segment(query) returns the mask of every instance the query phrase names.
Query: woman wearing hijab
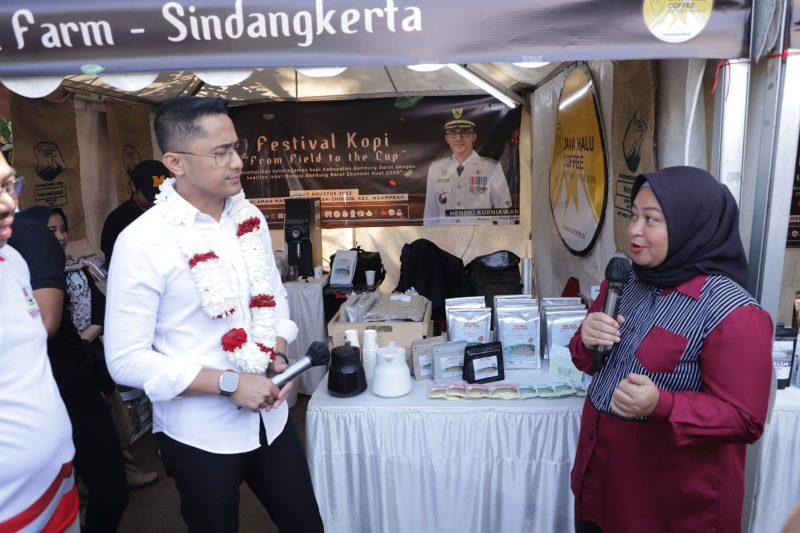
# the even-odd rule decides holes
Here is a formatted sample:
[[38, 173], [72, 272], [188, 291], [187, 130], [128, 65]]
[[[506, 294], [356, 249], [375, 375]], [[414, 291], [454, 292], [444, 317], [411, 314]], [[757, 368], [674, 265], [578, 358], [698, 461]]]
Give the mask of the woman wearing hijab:
[[15, 218], [11, 244], [22, 255], [29, 267], [33, 292], [48, 332], [47, 350], [55, 380], [72, 424], [75, 453], [74, 464], [77, 473], [86, 486], [89, 497], [86, 509], [85, 531], [104, 533], [116, 531], [128, 500], [128, 491], [122, 454], [108, 404], [100, 393], [103, 386], [96, 370], [96, 362], [91, 344], [80, 337], [70, 313], [72, 302], [65, 281], [65, 254], [57, 238], [52, 235], [48, 226], [54, 208], [35, 205], [22, 211]]
[[[577, 532], [740, 531], [744, 486], [745, 445], [759, 439], [766, 418], [771, 376], [771, 344], [774, 330], [770, 317], [746, 291], [747, 265], [738, 229], [738, 211], [731, 193], [708, 173], [692, 167], [673, 167], [636, 177], [632, 191], [632, 215], [627, 230], [633, 267], [621, 296], [618, 316], [613, 318], [600, 311], [605, 300], [606, 283], [569, 346], [575, 366], [593, 376], [583, 411], [578, 447], [572, 474], [572, 487], [576, 500], [575, 515]], [[611, 347], [606, 363], [598, 371], [593, 368], [593, 351], [600, 346]]]
[[[99, 353], [102, 354], [102, 347], [98, 338], [102, 332], [102, 325], [104, 320], [105, 298], [102, 292], [98, 288], [85, 263], [69, 255], [66, 255], [65, 273], [66, 291], [69, 315], [81, 338], [91, 343], [99, 349]], [[48, 228], [52, 231], [65, 254], [68, 241], [69, 229], [66, 215], [61, 208], [52, 208], [46, 223]], [[110, 392], [115, 385], [106, 371], [103, 377], [104, 394]], [[101, 359], [99, 363], [104, 367], [106, 363]]]

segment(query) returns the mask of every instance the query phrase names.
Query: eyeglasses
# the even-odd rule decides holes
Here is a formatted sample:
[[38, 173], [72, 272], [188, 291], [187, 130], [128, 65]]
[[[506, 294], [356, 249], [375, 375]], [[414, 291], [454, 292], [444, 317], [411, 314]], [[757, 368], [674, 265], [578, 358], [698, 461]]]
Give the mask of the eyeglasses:
[[449, 130], [445, 132], [445, 136], [449, 138], [467, 138], [475, 132], [472, 130]]
[[247, 147], [247, 139], [240, 139], [232, 144], [225, 147], [225, 151], [213, 154], [200, 154], [183, 151], [171, 151], [174, 153], [178, 154], [202, 157], [209, 157], [213, 158], [217, 166], [224, 167], [229, 164], [233, 155], [236, 154], [241, 158]]
[[15, 198], [19, 196], [23, 191], [25, 182], [25, 178], [21, 176], [13, 176], [3, 181], [0, 185], [0, 189]]

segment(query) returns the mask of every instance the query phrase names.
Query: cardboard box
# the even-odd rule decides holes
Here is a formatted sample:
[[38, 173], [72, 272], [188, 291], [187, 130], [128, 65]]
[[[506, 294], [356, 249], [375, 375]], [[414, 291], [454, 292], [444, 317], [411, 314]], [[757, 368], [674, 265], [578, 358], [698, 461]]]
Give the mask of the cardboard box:
[[378, 347], [387, 346], [390, 341], [394, 341], [396, 345], [405, 349], [407, 362], [411, 362], [411, 342], [433, 336], [433, 324], [431, 320], [431, 302], [427, 301], [424, 316], [422, 322], [338, 322], [340, 310], [336, 313], [328, 324], [328, 335], [332, 337], [333, 347], [344, 345], [344, 331], [351, 329], [358, 331], [359, 341], [363, 346], [363, 332], [369, 328], [377, 332]]

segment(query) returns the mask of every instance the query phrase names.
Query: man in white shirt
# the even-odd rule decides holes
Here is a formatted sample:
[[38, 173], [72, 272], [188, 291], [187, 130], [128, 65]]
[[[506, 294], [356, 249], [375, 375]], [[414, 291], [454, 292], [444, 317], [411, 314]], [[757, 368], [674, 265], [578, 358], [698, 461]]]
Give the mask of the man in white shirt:
[[31, 287], [28, 268], [20, 254], [5, 242], [11, 237], [17, 195], [21, 192], [23, 181], [6, 162], [0, 152], [0, 303], [0, 402], [0, 531], [78, 532], [80, 528], [78, 518], [78, 498], [72, 471], [74, 451], [70, 421], [53, 377], [47, 354], [47, 332]]
[[180, 97], [164, 103], [156, 116], [155, 129], [164, 162], [175, 178], [164, 183], [154, 206], [123, 231], [116, 243], [109, 278], [105, 333], [107, 365], [116, 382], [143, 389], [153, 402], [154, 425], [167, 475], [173, 476], [181, 496], [181, 512], [191, 531], [229, 532], [238, 530], [239, 486], [246, 480], [281, 531], [315, 532], [323, 529], [303, 450], [285, 403], [291, 384], [279, 390], [267, 376], [287, 368], [282, 351], [297, 336], [297, 327], [289, 318], [287, 296], [272, 254], [269, 234], [263, 215], [243, 197], [240, 179], [242, 162], [237, 150], [240, 145], [224, 100], [216, 98]]
[[444, 138], [452, 153], [449, 157], [434, 161], [428, 168], [425, 206], [423, 220], [423, 225], [513, 223], [513, 220], [499, 220], [497, 216], [479, 214], [481, 210], [506, 209], [513, 207], [507, 179], [499, 162], [492, 159], [479, 156], [474, 150], [474, 144], [477, 139], [476, 125], [473, 121], [462, 118], [462, 109], [453, 108], [453, 119], [444, 124]]

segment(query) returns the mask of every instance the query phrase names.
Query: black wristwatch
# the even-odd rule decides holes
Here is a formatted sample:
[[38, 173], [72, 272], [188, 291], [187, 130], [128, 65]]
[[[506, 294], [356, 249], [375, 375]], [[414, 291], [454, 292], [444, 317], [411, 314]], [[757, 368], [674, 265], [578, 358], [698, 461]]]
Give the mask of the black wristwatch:
[[219, 379], [219, 390], [221, 395], [230, 397], [237, 390], [239, 381], [239, 374], [231, 370], [227, 370], [223, 371]]
[[289, 365], [289, 361], [288, 357], [285, 353], [277, 351], [274, 352], [275, 355], [280, 357], [285, 361], [287, 365]]

